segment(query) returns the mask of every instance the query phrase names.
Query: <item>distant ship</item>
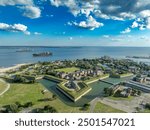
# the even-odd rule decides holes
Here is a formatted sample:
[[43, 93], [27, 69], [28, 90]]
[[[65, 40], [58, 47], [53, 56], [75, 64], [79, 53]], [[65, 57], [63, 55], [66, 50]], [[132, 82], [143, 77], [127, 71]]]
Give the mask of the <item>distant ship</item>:
[[126, 56], [126, 58], [130, 58], [141, 59], [150, 59], [150, 56]]
[[33, 50], [27, 49], [20, 49], [15, 52], [31, 52]]
[[32, 54], [34, 58], [35, 57], [42, 57], [51, 56], [53, 54], [50, 52], [43, 52], [41, 53], [36, 53]]

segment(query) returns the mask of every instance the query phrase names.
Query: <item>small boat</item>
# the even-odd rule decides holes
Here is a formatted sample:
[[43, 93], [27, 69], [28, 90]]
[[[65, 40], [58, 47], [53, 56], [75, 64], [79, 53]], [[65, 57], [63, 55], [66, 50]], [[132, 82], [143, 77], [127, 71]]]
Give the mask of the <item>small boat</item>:
[[43, 52], [41, 53], [36, 53], [32, 54], [34, 58], [35, 57], [44, 57], [51, 56], [53, 54], [50, 52]]

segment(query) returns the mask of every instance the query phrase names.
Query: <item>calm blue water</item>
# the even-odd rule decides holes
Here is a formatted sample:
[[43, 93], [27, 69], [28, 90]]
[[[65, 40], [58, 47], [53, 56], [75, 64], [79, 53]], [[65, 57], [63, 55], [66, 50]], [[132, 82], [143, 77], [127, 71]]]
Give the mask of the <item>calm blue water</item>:
[[[32, 63], [40, 61], [49, 61], [60, 60], [69, 59], [73, 60], [73, 59], [92, 58], [97, 58], [105, 55], [110, 56], [116, 58], [125, 58], [125, 56], [149, 56], [150, 54], [150, 48], [148, 47], [0, 47], [0, 67], [8, 67], [12, 66], [16, 64], [25, 63]], [[49, 51], [53, 53], [53, 56], [47, 57], [33, 57], [32, 54], [35, 53], [46, 52], [44, 51]], [[31, 52], [17, 52], [15, 51], [19, 50], [22, 49], [30, 49], [33, 51]], [[150, 60], [143, 60], [145, 62], [150, 63]], [[142, 59], [140, 60], [141, 62], [142, 60]]]

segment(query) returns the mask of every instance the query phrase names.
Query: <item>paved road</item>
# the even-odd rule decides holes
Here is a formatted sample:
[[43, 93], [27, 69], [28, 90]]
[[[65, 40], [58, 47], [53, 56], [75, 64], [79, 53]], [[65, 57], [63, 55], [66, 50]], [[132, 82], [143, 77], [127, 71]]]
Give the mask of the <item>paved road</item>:
[[4, 80], [0, 79], [0, 81], [6, 83], [6, 87], [4, 91], [0, 93], [0, 97], [1, 96], [6, 92], [9, 90], [10, 86], [10, 84], [5, 82]]
[[93, 113], [96, 105], [99, 100], [99, 98], [96, 98], [90, 102], [90, 113]]
[[94, 112], [95, 107], [97, 103], [97, 101], [98, 103], [100, 99], [103, 100], [104, 96], [104, 94], [99, 94], [99, 96], [94, 99], [90, 102], [90, 108], [89, 112], [92, 113]]

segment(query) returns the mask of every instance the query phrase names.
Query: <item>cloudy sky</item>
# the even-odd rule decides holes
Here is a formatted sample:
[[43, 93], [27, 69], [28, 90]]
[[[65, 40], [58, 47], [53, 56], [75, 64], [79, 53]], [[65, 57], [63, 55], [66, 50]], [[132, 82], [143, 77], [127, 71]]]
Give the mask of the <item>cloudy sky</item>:
[[150, 46], [150, 0], [0, 0], [0, 46], [14, 45], [18, 45], [22, 46], [26, 45], [39, 46], [41, 45], [46, 46], [110, 46]]

